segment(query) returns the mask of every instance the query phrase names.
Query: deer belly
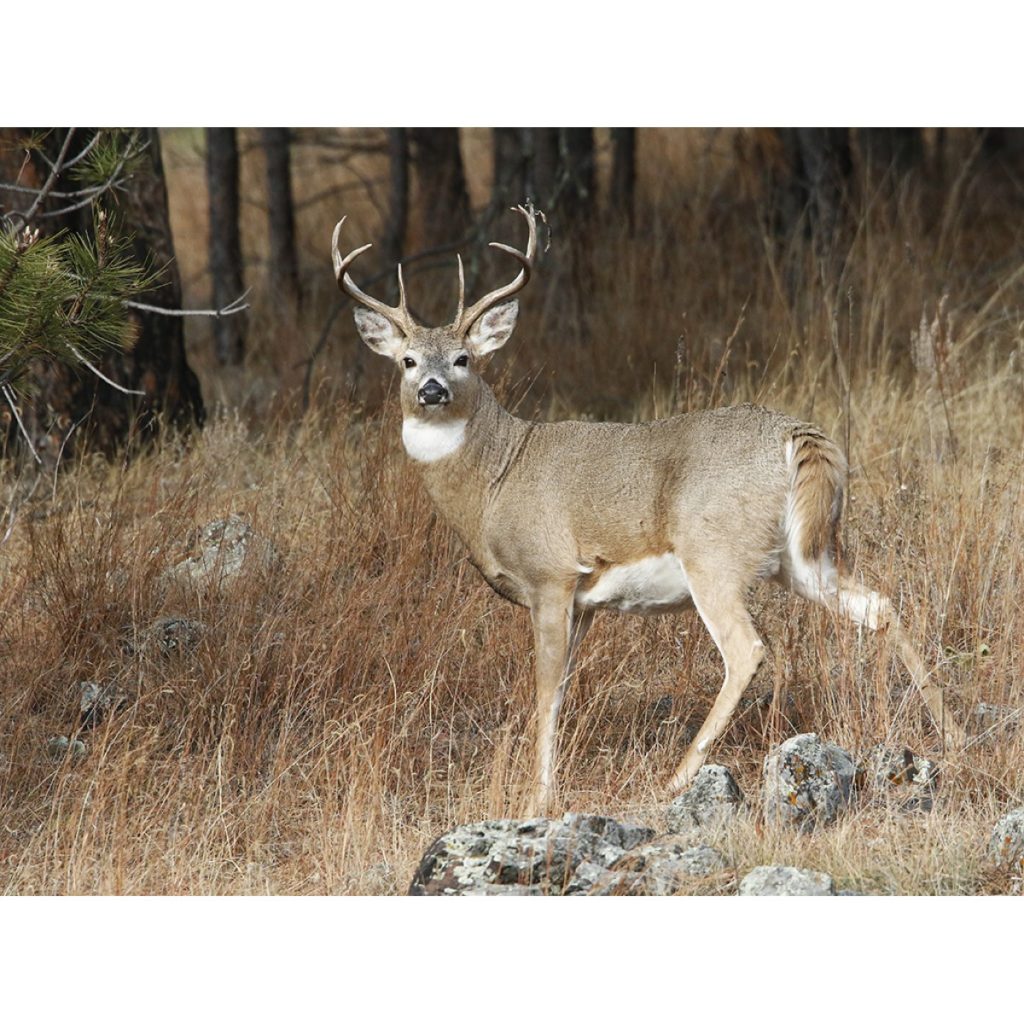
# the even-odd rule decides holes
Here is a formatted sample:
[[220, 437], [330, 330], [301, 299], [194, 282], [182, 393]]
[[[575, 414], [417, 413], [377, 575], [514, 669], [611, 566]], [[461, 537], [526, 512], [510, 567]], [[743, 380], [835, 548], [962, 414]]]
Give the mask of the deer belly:
[[671, 553], [609, 567], [593, 582], [585, 577], [576, 591], [576, 604], [581, 607], [608, 608], [627, 613], [649, 615], [675, 611], [690, 604], [690, 593], [687, 576], [680, 559]]

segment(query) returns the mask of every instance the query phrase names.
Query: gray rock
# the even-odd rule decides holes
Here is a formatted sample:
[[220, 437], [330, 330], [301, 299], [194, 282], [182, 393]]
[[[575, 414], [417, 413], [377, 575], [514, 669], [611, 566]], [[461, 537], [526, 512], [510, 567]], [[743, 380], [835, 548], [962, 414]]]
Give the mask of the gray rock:
[[205, 631], [204, 623], [195, 620], [179, 617], [163, 617], [156, 619], [144, 633], [144, 644], [146, 648], [165, 656], [192, 653], [197, 649]]
[[901, 810], [931, 810], [938, 787], [938, 770], [935, 762], [915, 754], [907, 748], [894, 748], [880, 744], [870, 749], [863, 761], [862, 766], [875, 796], [887, 801], [896, 802]]
[[125, 706], [128, 702], [128, 695], [114, 684], [101, 684], [92, 680], [79, 682], [79, 707], [82, 724], [95, 725], [105, 714]]
[[739, 896], [815, 896], [836, 895], [833, 881], [828, 874], [789, 866], [768, 865], [755, 868], [742, 879], [739, 886]]
[[76, 760], [84, 756], [87, 752], [87, 745], [79, 739], [71, 740], [66, 736], [51, 736], [46, 743], [47, 754], [55, 760], [61, 760], [69, 756]]
[[972, 732], [993, 735], [1011, 735], [1016, 732], [1019, 727], [1024, 709], [1015, 708], [1005, 705], [980, 702], [974, 707], [971, 717]]
[[416, 871], [409, 890], [410, 895], [459, 895], [471, 892], [489, 892], [488, 886], [540, 886], [544, 892], [559, 894], [566, 890], [580, 864], [587, 861], [605, 869], [623, 856], [626, 850], [653, 837], [653, 830], [623, 823], [598, 815], [567, 814], [561, 820], [541, 819], [488, 821], [462, 826], [443, 835], [430, 846]]
[[834, 744], [821, 742], [815, 733], [792, 737], [773, 749], [765, 759], [762, 795], [762, 806], [766, 820], [770, 822], [780, 821], [793, 824], [804, 830], [833, 821], [850, 801], [856, 768], [850, 755]]
[[672, 895], [693, 878], [705, 877], [727, 868], [726, 860], [720, 852], [707, 845], [689, 846], [670, 836], [644, 845], [628, 852], [609, 868], [585, 860], [578, 866], [566, 890], [566, 895], [606, 895], [661, 896]]
[[735, 819], [744, 807], [743, 795], [728, 769], [722, 765], [703, 765], [689, 789], [673, 800], [666, 812], [666, 820], [668, 831], [679, 834], [691, 834], [722, 827]]
[[216, 520], [201, 528], [197, 543], [198, 553], [165, 571], [161, 578], [172, 582], [187, 583], [206, 588], [221, 586], [234, 580], [247, 565], [269, 570], [278, 562], [279, 556], [272, 543], [258, 536], [246, 520], [239, 515], [231, 514], [227, 518]]
[[991, 835], [988, 852], [997, 867], [1005, 868], [1015, 873], [1024, 873], [1024, 806], [1011, 811], [1002, 817], [996, 824]]

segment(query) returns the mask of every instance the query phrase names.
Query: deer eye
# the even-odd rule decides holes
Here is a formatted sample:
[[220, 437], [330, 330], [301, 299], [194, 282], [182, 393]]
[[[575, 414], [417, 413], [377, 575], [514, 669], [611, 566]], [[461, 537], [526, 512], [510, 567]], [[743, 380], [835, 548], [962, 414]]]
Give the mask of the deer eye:
[[454, 361], [454, 367], [466, 367], [468, 364], [468, 354], [460, 354]]
[[403, 357], [403, 364], [405, 368], [413, 368], [417, 365], [415, 360], [409, 356]]

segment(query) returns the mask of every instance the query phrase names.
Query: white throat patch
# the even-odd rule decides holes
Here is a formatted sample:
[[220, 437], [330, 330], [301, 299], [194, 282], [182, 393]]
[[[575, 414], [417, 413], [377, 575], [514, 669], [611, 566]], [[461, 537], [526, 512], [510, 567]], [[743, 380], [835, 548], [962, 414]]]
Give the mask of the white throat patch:
[[407, 453], [414, 461], [430, 463], [451, 455], [461, 447], [465, 436], [466, 420], [462, 419], [433, 423], [423, 419], [410, 417], [403, 420], [402, 435], [403, 443]]

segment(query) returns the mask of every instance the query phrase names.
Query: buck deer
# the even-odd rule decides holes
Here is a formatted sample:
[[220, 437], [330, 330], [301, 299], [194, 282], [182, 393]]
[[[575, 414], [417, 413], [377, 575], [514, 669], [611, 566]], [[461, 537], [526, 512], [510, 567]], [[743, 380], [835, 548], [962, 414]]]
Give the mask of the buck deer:
[[949, 744], [962, 742], [962, 733], [944, 708], [943, 696], [901, 628], [889, 600], [838, 572], [833, 556], [845, 468], [843, 455], [819, 428], [783, 414], [750, 405], [696, 412], [647, 423], [525, 422], [506, 411], [476, 370], [482, 360], [508, 341], [518, 318], [517, 294], [531, 277], [537, 246], [536, 211], [519, 206], [529, 231], [526, 253], [499, 242], [489, 243], [517, 260], [518, 276], [466, 309], [463, 266], [459, 257], [459, 299], [455, 320], [446, 327], [423, 327], [410, 316], [399, 264], [399, 306], [390, 307], [359, 290], [348, 271], [367, 244], [342, 257], [337, 244], [344, 219], [333, 230], [333, 268], [340, 288], [355, 300], [354, 321], [364, 342], [374, 351], [395, 361], [401, 372], [402, 439], [437, 508], [464, 543], [474, 564], [495, 592], [530, 611], [535, 645], [536, 701], [535, 775], [531, 813], [544, 813], [553, 794], [558, 712], [579, 646], [598, 608], [648, 616], [695, 607], [724, 660], [725, 678], [719, 695], [669, 783], [674, 793], [692, 782], [763, 658], [763, 646], [745, 606], [746, 593], [758, 578], [769, 578], [873, 630], [888, 627], [902, 659]]

